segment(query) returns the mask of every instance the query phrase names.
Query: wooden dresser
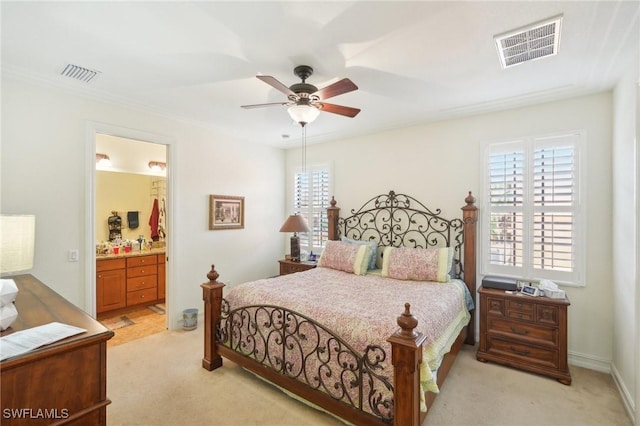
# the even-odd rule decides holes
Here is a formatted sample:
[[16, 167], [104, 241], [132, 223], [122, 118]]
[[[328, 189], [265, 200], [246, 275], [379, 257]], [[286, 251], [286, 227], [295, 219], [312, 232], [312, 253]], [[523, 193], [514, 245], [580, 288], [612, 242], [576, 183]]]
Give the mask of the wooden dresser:
[[300, 261], [297, 262], [289, 260], [279, 260], [280, 268], [280, 275], [284, 275], [293, 273], [300, 272], [315, 268], [317, 264], [316, 262], [312, 262]]
[[545, 297], [534, 297], [517, 294], [507, 294], [504, 290], [490, 289], [481, 287], [479, 291], [480, 299], [480, 342], [476, 357], [481, 362], [491, 361], [552, 377], [567, 385], [572, 384], [567, 358], [567, 309], [570, 303], [567, 299], [553, 299]]
[[13, 277], [19, 290], [15, 303], [18, 311], [18, 317], [11, 327], [0, 334], [4, 336], [17, 331], [54, 322], [59, 322], [82, 328], [88, 331], [0, 362], [1, 400], [0, 424], [5, 425], [42, 425], [47, 424], [106, 425], [106, 407], [111, 402], [106, 395], [106, 369], [107, 341], [115, 334], [31, 275], [18, 275]]

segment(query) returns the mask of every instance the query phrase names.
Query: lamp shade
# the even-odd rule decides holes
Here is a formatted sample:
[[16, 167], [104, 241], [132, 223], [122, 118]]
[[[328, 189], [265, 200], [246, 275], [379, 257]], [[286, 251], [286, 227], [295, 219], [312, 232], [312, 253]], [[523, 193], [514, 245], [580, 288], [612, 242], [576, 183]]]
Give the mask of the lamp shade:
[[35, 240], [35, 215], [0, 215], [0, 216], [0, 273], [18, 272], [28, 270], [33, 267]]
[[309, 232], [310, 230], [306, 220], [302, 216], [298, 215], [290, 215], [282, 226], [279, 232]]
[[298, 123], [303, 124], [307, 124], [313, 122], [317, 118], [320, 113], [319, 109], [313, 106], [307, 105], [293, 105], [288, 108], [288, 112], [292, 119]]

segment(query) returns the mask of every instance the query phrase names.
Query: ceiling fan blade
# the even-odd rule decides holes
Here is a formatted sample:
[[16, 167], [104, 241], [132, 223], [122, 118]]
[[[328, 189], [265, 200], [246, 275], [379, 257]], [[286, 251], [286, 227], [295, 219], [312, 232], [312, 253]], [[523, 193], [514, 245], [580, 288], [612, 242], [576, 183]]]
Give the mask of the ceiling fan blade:
[[361, 110], [357, 108], [355, 108], [339, 105], [326, 103], [322, 102], [318, 102], [317, 105], [319, 105], [322, 112], [323, 111], [341, 115], [350, 117], [352, 118], [356, 116]]
[[296, 96], [296, 94], [286, 86], [275, 78], [271, 76], [258, 75], [257, 78], [270, 85], [281, 92], [288, 96]]
[[256, 108], [271, 106], [280, 105], [286, 105], [289, 103], [287, 102], [277, 102], [273, 103], [256, 104], [250, 105], [242, 105], [241, 108], [249, 109]]
[[359, 88], [348, 78], [345, 78], [341, 80], [334, 83], [315, 92], [314, 95], [316, 95], [322, 100], [326, 99], [356, 90]]

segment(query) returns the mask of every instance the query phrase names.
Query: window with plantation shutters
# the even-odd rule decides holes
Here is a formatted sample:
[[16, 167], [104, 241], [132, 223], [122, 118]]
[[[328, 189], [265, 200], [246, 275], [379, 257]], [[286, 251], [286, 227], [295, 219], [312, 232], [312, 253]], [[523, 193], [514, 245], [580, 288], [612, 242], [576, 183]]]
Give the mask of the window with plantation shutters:
[[484, 168], [486, 218], [482, 228], [485, 242], [483, 265], [486, 274], [498, 274], [533, 280], [547, 279], [566, 284], [582, 284], [583, 246], [580, 241], [583, 234], [579, 219], [584, 216], [579, 198], [579, 155], [584, 135], [579, 132], [541, 137], [534, 137], [511, 142], [491, 144], [487, 147]]
[[294, 185], [293, 212], [304, 216], [308, 222], [311, 232], [299, 234], [301, 251], [302, 250], [319, 252], [328, 238], [328, 222], [326, 210], [329, 206], [330, 198], [330, 169], [328, 165], [308, 166], [306, 171], [299, 170], [294, 173]]

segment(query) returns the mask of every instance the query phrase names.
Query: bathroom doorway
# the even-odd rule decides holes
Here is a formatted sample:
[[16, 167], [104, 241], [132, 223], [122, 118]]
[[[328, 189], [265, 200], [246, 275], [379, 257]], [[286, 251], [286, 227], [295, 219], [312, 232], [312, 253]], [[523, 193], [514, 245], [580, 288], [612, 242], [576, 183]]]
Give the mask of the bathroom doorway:
[[171, 235], [170, 210], [171, 191], [169, 162], [171, 145], [165, 138], [140, 132], [100, 125], [91, 125], [88, 134], [93, 135], [91, 143], [92, 170], [90, 174], [89, 215], [88, 231], [91, 241], [87, 246], [92, 253], [87, 266], [87, 306], [91, 307], [91, 314], [98, 319], [147, 308], [164, 313], [164, 329], [171, 328], [170, 314], [171, 274], [169, 259]]

